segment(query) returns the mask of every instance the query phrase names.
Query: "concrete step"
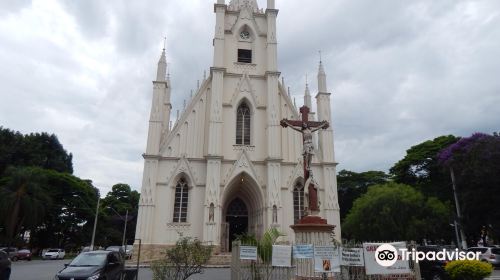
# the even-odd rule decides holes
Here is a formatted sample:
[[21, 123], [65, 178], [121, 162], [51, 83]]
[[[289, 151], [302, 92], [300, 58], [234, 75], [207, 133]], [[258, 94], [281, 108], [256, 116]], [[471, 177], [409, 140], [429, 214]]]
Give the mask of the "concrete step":
[[215, 266], [220, 266], [224, 267], [226, 266], [230, 266], [231, 262], [231, 257], [232, 259], [231, 253], [219, 253], [221, 254], [216, 254], [211, 257], [207, 265], [212, 267]]

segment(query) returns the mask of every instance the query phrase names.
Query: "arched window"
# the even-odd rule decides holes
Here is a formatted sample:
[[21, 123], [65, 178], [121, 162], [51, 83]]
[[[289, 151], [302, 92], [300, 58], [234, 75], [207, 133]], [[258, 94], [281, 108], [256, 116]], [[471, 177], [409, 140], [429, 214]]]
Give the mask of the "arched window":
[[238, 108], [237, 113], [236, 136], [236, 144], [239, 145], [250, 145], [250, 131], [251, 119], [250, 110], [248, 106], [244, 101]]
[[293, 192], [293, 196], [294, 216], [294, 222], [295, 224], [303, 217], [304, 213], [304, 187], [301, 183], [297, 183], [294, 188]]
[[174, 207], [173, 222], [176, 223], [183, 223], [187, 222], [188, 199], [188, 186], [184, 178], [181, 178], [178, 182], [175, 189], [175, 198]]

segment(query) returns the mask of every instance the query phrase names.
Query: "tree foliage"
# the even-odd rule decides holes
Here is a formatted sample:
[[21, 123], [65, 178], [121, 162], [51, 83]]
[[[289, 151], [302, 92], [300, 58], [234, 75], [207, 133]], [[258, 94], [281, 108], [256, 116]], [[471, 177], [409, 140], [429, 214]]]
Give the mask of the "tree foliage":
[[210, 258], [213, 248], [214, 247], [204, 245], [198, 240], [187, 237], [183, 237], [178, 240], [173, 248], [166, 250], [164, 258], [153, 263], [151, 267], [153, 271], [153, 280], [185, 280], [193, 275], [202, 273], [204, 266]]
[[73, 173], [72, 162], [72, 154], [67, 152], [54, 134], [42, 133], [33, 133], [26, 135], [0, 127], [0, 176], [4, 172], [9, 165], [31, 167], [39, 167], [45, 169], [49, 169], [61, 172]]
[[448, 220], [450, 215], [449, 211], [449, 207], [435, 198], [426, 198], [422, 193], [407, 185], [390, 182], [382, 185], [371, 186], [366, 193], [356, 200], [353, 207], [347, 216], [343, 224], [343, 233], [347, 237], [359, 240], [387, 241], [392, 240], [419, 240], [423, 238], [434, 240], [440, 239], [444, 236], [448, 236], [451, 232]]
[[340, 209], [340, 214], [341, 220], [344, 220], [348, 212], [352, 207], [354, 201], [366, 192], [369, 186], [373, 185], [386, 183], [389, 179], [389, 175], [388, 175], [382, 171], [370, 171], [358, 173], [346, 170], [341, 170], [337, 176], [338, 193]]
[[463, 138], [454, 144], [442, 150], [438, 157], [444, 168], [442, 169], [448, 172], [453, 168], [456, 179], [456, 184], [463, 215], [466, 234], [471, 240], [478, 241], [482, 226], [486, 226], [493, 232], [493, 236], [488, 237], [498, 240], [500, 236], [500, 211], [498, 211], [498, 207], [500, 200], [500, 136], [476, 133], [469, 137]]
[[406, 152], [406, 156], [394, 165], [390, 170], [390, 174], [393, 175], [394, 182], [410, 185], [415, 187], [425, 195], [436, 197], [443, 201], [453, 201], [453, 195], [448, 172], [444, 170], [438, 161], [438, 153], [443, 149], [456, 142], [459, 138], [452, 135], [442, 136], [432, 139], [411, 147]]
[[[72, 155], [65, 150], [55, 135], [46, 133], [34, 133], [26, 135], [0, 127], [0, 243], [15, 243], [19, 246], [27, 245], [33, 248], [62, 247], [69, 248], [77, 248], [90, 243], [99, 193], [90, 180], [84, 180], [72, 175]], [[133, 239], [135, 230], [135, 219], [137, 213], [139, 194], [125, 184], [117, 184], [105, 198], [98, 212], [100, 222], [96, 236], [97, 244], [106, 246], [112, 244], [121, 244], [124, 222], [109, 210], [108, 206], [125, 215], [127, 209], [131, 215], [128, 221], [127, 240]], [[30, 232], [30, 244], [23, 244], [22, 235], [26, 232]]]
[[[131, 189], [129, 185], [120, 183], [113, 186], [112, 189], [101, 202], [102, 208], [102, 215], [101, 224], [103, 225], [99, 230], [99, 236], [98, 240], [100, 244], [107, 246], [112, 245], [122, 244], [123, 232], [125, 219], [127, 218], [127, 227], [126, 238], [127, 244], [132, 244], [135, 236], [136, 220], [138, 212], [138, 206], [140, 194], [136, 191]], [[128, 210], [128, 218], [126, 213]]]

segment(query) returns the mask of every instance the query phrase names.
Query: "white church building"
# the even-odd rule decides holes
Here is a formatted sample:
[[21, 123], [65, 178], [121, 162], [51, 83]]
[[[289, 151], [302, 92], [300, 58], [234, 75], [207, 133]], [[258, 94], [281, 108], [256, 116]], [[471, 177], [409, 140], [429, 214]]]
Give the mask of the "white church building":
[[[281, 74], [278, 68], [276, 22], [278, 11], [275, 7], [275, 0], [267, 0], [267, 9], [259, 9], [256, 0], [231, 0], [229, 4], [222, 0], [217, 0], [214, 9], [216, 16], [213, 63], [210, 73], [202, 83], [173, 126], [170, 126], [172, 85], [168, 76], [165, 49], [158, 63], [157, 76], [154, 82], [149, 127], [137, 226], [136, 238], [141, 240], [147, 258], [151, 257], [168, 246], [174, 245], [180, 236], [190, 236], [216, 246], [217, 250], [227, 252], [231, 250], [231, 242], [237, 234], [248, 233], [260, 237], [267, 228], [275, 227], [281, 230], [291, 242], [295, 235], [290, 228], [304, 213], [303, 185], [302, 138], [301, 133], [279, 126], [282, 118], [300, 120], [299, 112], [280, 79]], [[336, 165], [334, 153], [333, 130], [331, 124], [328, 129], [317, 132], [315, 154], [312, 164], [313, 177], [319, 186], [320, 215], [335, 226], [335, 237], [340, 240], [340, 224], [336, 177]], [[327, 90], [325, 69], [320, 61], [318, 73], [318, 92], [316, 96], [316, 112], [311, 112], [308, 119], [332, 122], [331, 105], [331, 95]], [[304, 104], [313, 109], [310, 92], [306, 86]]]

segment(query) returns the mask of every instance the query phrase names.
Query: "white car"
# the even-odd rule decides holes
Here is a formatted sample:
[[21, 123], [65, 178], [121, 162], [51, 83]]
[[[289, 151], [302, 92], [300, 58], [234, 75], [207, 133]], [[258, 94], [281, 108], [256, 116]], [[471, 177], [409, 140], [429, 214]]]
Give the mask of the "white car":
[[43, 256], [43, 259], [62, 259], [65, 257], [65, 253], [64, 249], [50, 249], [46, 251]]

